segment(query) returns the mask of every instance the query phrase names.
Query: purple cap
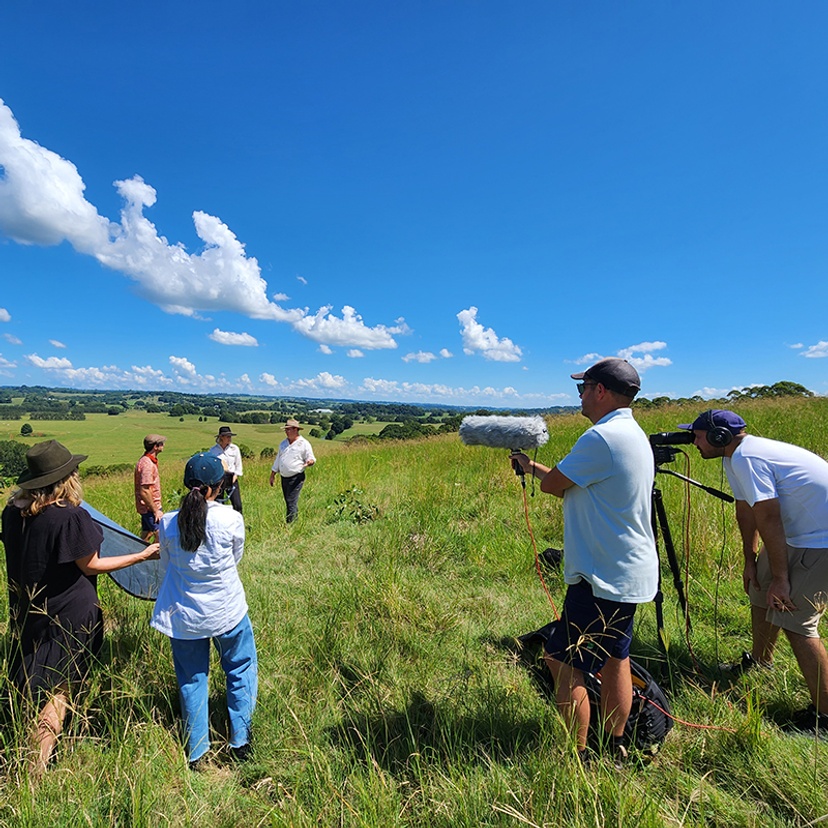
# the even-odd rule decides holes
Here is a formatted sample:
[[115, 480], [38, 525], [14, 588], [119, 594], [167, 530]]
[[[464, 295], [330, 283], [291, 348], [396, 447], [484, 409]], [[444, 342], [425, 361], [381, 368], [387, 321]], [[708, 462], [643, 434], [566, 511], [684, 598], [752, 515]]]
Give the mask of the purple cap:
[[678, 426], [679, 429], [692, 430], [701, 430], [708, 431], [715, 427], [723, 427], [728, 429], [731, 433], [736, 434], [740, 432], [746, 428], [746, 424], [742, 417], [730, 410], [712, 409], [701, 414], [690, 424], [683, 424]]
[[607, 389], [626, 396], [633, 397], [637, 394], [641, 386], [639, 374], [634, 367], [625, 360], [618, 358], [604, 358], [583, 372], [572, 374], [571, 378], [577, 380], [586, 379], [601, 383]]
[[214, 455], [200, 453], [190, 458], [186, 465], [184, 475], [184, 483], [189, 489], [199, 485], [214, 486], [224, 478], [224, 467], [220, 459]]

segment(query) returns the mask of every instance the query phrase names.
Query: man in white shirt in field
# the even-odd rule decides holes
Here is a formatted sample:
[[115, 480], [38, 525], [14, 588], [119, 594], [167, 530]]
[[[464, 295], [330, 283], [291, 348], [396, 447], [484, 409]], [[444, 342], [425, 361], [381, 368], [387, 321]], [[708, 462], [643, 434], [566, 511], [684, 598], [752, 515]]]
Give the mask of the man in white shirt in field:
[[736, 517], [743, 543], [744, 563], [743, 582], [751, 603], [752, 651], [743, 655], [741, 662], [724, 669], [748, 669], [755, 666], [770, 666], [780, 630], [784, 630], [806, 682], [813, 704], [797, 713], [782, 728], [791, 731], [828, 736], [828, 654], [819, 636], [818, 623], [828, 599], [828, 461], [799, 446], [747, 434], [745, 421], [732, 411], [715, 409], [702, 413], [693, 423], [678, 426], [694, 432], [694, 442], [703, 459], [722, 458], [724, 469], [736, 500]]
[[281, 478], [281, 484], [287, 510], [286, 521], [290, 524], [297, 519], [299, 495], [305, 480], [305, 469], [316, 462], [311, 445], [306, 439], [299, 434], [302, 426], [294, 419], [288, 419], [285, 426], [286, 439], [282, 441], [272, 467], [270, 478], [270, 486], [274, 485], [277, 473]]

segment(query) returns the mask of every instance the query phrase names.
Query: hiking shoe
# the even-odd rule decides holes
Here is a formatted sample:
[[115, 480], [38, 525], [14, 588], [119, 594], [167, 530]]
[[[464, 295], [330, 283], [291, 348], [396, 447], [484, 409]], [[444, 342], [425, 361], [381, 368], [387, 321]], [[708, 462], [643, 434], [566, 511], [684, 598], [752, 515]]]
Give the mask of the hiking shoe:
[[812, 703], [806, 708], [794, 713], [790, 721], [780, 725], [783, 731], [792, 735], [798, 735], [812, 737], [817, 737], [824, 740], [828, 740], [828, 714], [818, 713], [815, 707]]
[[734, 677], [738, 676], [753, 669], [759, 668], [767, 670], [773, 667], [772, 663], [760, 661], [754, 658], [750, 652], [744, 650], [739, 661], [733, 662], [719, 663], [718, 668], [721, 674]]

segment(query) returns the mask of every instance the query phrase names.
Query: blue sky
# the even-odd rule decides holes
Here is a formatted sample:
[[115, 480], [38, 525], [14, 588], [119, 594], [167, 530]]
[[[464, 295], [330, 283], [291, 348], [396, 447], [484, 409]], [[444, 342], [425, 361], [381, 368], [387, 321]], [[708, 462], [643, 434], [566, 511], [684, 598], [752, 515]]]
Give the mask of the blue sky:
[[511, 407], [575, 404], [577, 397], [569, 375], [601, 356], [623, 355], [640, 368], [645, 396], [719, 396], [734, 388], [791, 380], [828, 394], [828, 106], [828, 4], [748, 2], [290, 2], [71, 4], [3, 3], [0, 13], [0, 384], [254, 393]]

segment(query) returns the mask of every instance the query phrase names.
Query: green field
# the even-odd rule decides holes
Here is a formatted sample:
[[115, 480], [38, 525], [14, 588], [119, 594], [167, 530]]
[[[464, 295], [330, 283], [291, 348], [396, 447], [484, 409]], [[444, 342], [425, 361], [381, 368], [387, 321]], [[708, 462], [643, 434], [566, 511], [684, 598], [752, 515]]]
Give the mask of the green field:
[[[409, 443], [317, 443], [319, 462], [308, 473], [298, 523], [285, 527], [281, 495], [267, 485], [269, 463], [257, 460], [245, 464], [244, 495], [248, 540], [241, 568], [259, 651], [261, 689], [255, 724], [255, 758], [239, 768], [224, 761], [221, 670], [211, 675], [216, 754], [211, 769], [198, 775], [189, 771], [178, 738], [176, 686], [167, 641], [147, 626], [151, 605], [128, 597], [105, 578], [99, 589], [109, 625], [104, 663], [77, 704], [54, 766], [34, 793], [26, 780], [26, 730], [9, 711], [0, 720], [0, 826], [376, 826], [801, 826], [822, 824], [828, 814], [828, 743], [783, 736], [773, 719], [805, 705], [808, 695], [786, 643], [782, 642], [774, 671], [743, 676], [731, 687], [718, 683], [715, 663], [738, 656], [749, 644], [748, 609], [741, 588], [741, 551], [732, 508], [670, 476], [658, 476], [687, 583], [693, 630], [687, 638], [669, 574], [664, 571], [669, 657], [657, 646], [653, 605], [642, 606], [635, 623], [634, 656], [658, 676], [680, 720], [656, 757], [618, 770], [600, 760], [585, 770], [578, 763], [559, 717], [512, 654], [514, 637], [544, 624], [553, 612], [538, 580], [521, 489], [503, 450], [464, 447], [455, 434]], [[162, 460], [162, 481], [169, 498], [189, 451], [212, 444], [217, 423], [132, 414], [73, 423], [36, 423], [67, 430], [50, 433], [95, 463], [135, 462], [146, 430], [159, 430], [171, 440]], [[801, 444], [828, 457], [828, 399], [749, 402], [736, 406], [752, 432]], [[134, 530], [130, 474], [84, 480], [88, 502]], [[560, 503], [528, 486], [526, 508], [539, 549], [563, 544]], [[588, 424], [571, 414], [550, 420], [550, 442], [538, 452], [538, 461], [554, 465]], [[691, 447], [689, 468], [681, 455], [671, 468], [717, 488], [727, 489], [720, 463], [703, 463]], [[648, 433], [673, 430], [699, 410], [675, 407], [643, 412], [638, 418]], [[278, 426], [240, 427], [238, 440], [258, 450], [280, 439]], [[547, 570], [545, 579], [557, 603], [564, 594], [559, 574]], [[0, 680], [8, 667], [5, 624], [0, 653]], [[361, 524], [350, 518], [376, 506], [378, 518]]]
[[[83, 421], [56, 420], [52, 421], [30, 421], [34, 431], [29, 437], [21, 437], [20, 430], [24, 420], [0, 420], [0, 440], [16, 440], [30, 445], [43, 440], [56, 439], [68, 446], [74, 453], [87, 454], [89, 464], [105, 466], [128, 462], [135, 463], [143, 452], [142, 440], [147, 433], [159, 433], [167, 437], [168, 441], [160, 461], [163, 468], [166, 463], [186, 460], [195, 453], [213, 446], [219, 425], [227, 425], [214, 419], [199, 422], [199, 416], [190, 415], [180, 418], [162, 414], [149, 414], [136, 409], [115, 416], [88, 413]], [[229, 424], [237, 436], [233, 441], [247, 446], [257, 455], [266, 447], [277, 448], [284, 436], [282, 425], [259, 425]], [[315, 452], [330, 450], [330, 445], [345, 442], [352, 436], [379, 433], [388, 422], [356, 423], [332, 441], [307, 437], [311, 426], [304, 426], [303, 434], [313, 443]]]

